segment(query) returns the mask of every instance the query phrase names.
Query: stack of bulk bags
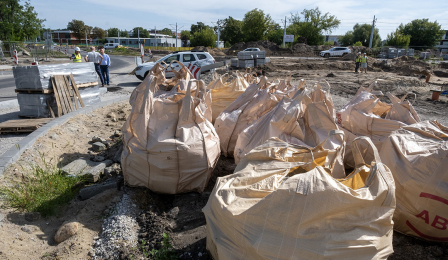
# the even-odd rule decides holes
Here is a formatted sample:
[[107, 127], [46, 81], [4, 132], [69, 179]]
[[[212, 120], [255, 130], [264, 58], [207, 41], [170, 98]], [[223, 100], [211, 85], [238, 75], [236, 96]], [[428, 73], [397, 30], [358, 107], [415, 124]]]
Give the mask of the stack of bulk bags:
[[[125, 181], [131, 186], [144, 186], [156, 192], [174, 194], [192, 191], [202, 192], [206, 186], [220, 154], [219, 139], [211, 123], [206, 117], [207, 110], [211, 118], [210, 107], [206, 105], [205, 98], [211, 94], [205, 92], [205, 87], [202, 81], [190, 80], [188, 73], [184, 79], [179, 79], [172, 91], [156, 96], [157, 86], [164, 83], [163, 71], [157, 71], [156, 67], [136, 89], [131, 98], [132, 111], [122, 129], [124, 146], [122, 157], [122, 165]], [[194, 87], [196, 89], [195, 94], [191, 94]], [[180, 90], [186, 89], [185, 94]]]
[[[236, 164], [251, 150], [265, 142], [268, 138], [276, 137], [289, 143], [313, 147], [325, 140], [330, 131], [339, 129], [333, 119], [334, 111], [334, 107], [328, 92], [323, 91], [320, 85], [316, 85], [313, 89], [309, 90], [305, 88], [300, 89], [293, 98], [284, 97], [276, 107], [242, 131], [239, 135], [235, 148], [234, 155]], [[345, 177], [343, 165], [343, 157], [339, 159], [338, 177]]]
[[[233, 157], [235, 146], [239, 133], [243, 131], [247, 126], [268, 112], [278, 104], [283, 97], [289, 93], [289, 90], [293, 90], [297, 89], [284, 79], [278, 86], [269, 82], [266, 77], [262, 77], [258, 84], [253, 83], [244, 92], [217, 117], [214, 125], [220, 138], [221, 149], [225, 156]], [[281, 90], [276, 90], [276, 88], [283, 89]]]
[[423, 239], [441, 242], [448, 242], [448, 128], [435, 121], [426, 121], [405, 126], [391, 134], [383, 144], [380, 154], [382, 159], [391, 168], [396, 185], [397, 207], [394, 214], [394, 229], [402, 233]]
[[[406, 95], [400, 100], [395, 96], [388, 92], [387, 95], [392, 104], [381, 102], [379, 96], [384, 95], [379, 91], [374, 92], [373, 88], [376, 82], [374, 82], [367, 88], [361, 87], [351, 101], [340, 110], [337, 114], [337, 120], [346, 134], [347, 138], [347, 146], [349, 147], [354, 138], [358, 136], [367, 136], [371, 138], [377, 149], [381, 149], [381, 145], [393, 131], [409, 124], [420, 122], [420, 119], [409, 101], [405, 101]], [[345, 158], [346, 166], [353, 167], [354, 162], [348, 148]], [[373, 158], [373, 154], [368, 155], [369, 160]]]
[[[339, 145], [336, 151], [324, 149], [324, 143], [313, 149], [295, 145], [273, 138], [249, 152], [238, 165], [234, 174], [219, 178], [203, 211], [207, 222], [207, 248], [215, 259], [223, 260], [232, 259], [376, 259], [386, 259], [392, 252], [393, 223], [392, 219], [395, 206], [395, 196], [393, 178], [389, 169], [382, 163], [375, 147], [367, 137], [360, 137], [354, 141], [356, 164], [355, 170], [345, 178], [337, 179], [332, 176], [336, 156], [331, 156], [337, 153], [342, 153], [343, 139], [331, 140]], [[356, 149], [357, 143], [367, 141], [375, 156], [374, 161], [365, 163], [360, 152]]]
[[214, 123], [216, 119], [221, 112], [238, 98], [246, 89], [249, 85], [247, 81], [241, 76], [239, 72], [236, 72], [234, 79], [230, 82], [226, 82], [229, 76], [226, 74], [213, 81], [209, 84], [207, 88], [211, 90], [212, 98], [212, 122]]

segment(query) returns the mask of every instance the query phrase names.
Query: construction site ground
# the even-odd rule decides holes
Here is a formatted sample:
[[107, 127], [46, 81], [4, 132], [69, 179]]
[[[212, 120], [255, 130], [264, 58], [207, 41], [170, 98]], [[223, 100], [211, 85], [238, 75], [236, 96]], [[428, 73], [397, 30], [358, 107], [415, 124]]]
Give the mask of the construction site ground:
[[[26, 213], [4, 208], [0, 209], [0, 259], [96, 259], [94, 255], [95, 242], [101, 235], [103, 223], [122, 196], [126, 194], [130, 196], [138, 209], [136, 220], [139, 224], [138, 235], [140, 241], [146, 241], [135, 247], [117, 247], [119, 259], [143, 259], [151, 249], [159, 247], [163, 233], [169, 234], [178, 259], [212, 259], [205, 247], [206, 236], [205, 229], [206, 222], [201, 210], [205, 205], [218, 177], [232, 174], [236, 166], [232, 159], [221, 156], [204, 194], [192, 193], [173, 195], [156, 194], [147, 189], [127, 187], [121, 190], [111, 189], [83, 201], [77, 197], [67, 205], [59, 209], [56, 216], [29, 221], [25, 217]], [[379, 80], [375, 90], [380, 90], [384, 93], [391, 92], [400, 97], [409, 92], [416, 93], [414, 107], [422, 120], [437, 120], [444, 125], [448, 125], [448, 100], [446, 96], [442, 96], [439, 101], [431, 101], [432, 90], [448, 82], [448, 78], [431, 76], [430, 85], [418, 74], [402, 75], [407, 73], [404, 69], [385, 72], [385, 66], [369, 64], [368, 74], [354, 74], [354, 62], [340, 59], [307, 59], [295, 57], [277, 57], [271, 59], [271, 63], [252, 69], [257, 74], [263, 73], [270, 79], [282, 79], [290, 75], [293, 77], [292, 84], [297, 84], [300, 79], [305, 79], [309, 86], [319, 82], [325, 89], [330, 83], [332, 96], [337, 110], [347, 103], [360, 86], [367, 86], [374, 81]], [[42, 157], [53, 164], [64, 165], [80, 157], [90, 158], [96, 154], [90, 150], [93, 135], [111, 140], [116, 130], [120, 130], [131, 108], [128, 102], [122, 102], [96, 110], [89, 114], [75, 116], [63, 125], [53, 128], [22, 154], [19, 160], [8, 168], [0, 179], [0, 185], [7, 185], [12, 180], [18, 180], [30, 169], [30, 165], [43, 164]], [[395, 231], [393, 243], [395, 253], [388, 259], [448, 259], [448, 247], [446, 243], [429, 242], [402, 235]], [[54, 236], [59, 227], [69, 221], [78, 221], [80, 225], [77, 234], [58, 245], [54, 240]], [[114, 89], [118, 94], [125, 88], [127, 94], [135, 83], [128, 86], [117, 84]], [[118, 147], [114, 146], [104, 153], [107, 159], [115, 154]], [[201, 75], [207, 84], [212, 78], [211, 73]], [[130, 76], [117, 74], [117, 80]], [[226, 73], [226, 69], [217, 69], [218, 74]], [[412, 62], [401, 66], [418, 66]], [[383, 97], [384, 101], [388, 102], [387, 98]]]

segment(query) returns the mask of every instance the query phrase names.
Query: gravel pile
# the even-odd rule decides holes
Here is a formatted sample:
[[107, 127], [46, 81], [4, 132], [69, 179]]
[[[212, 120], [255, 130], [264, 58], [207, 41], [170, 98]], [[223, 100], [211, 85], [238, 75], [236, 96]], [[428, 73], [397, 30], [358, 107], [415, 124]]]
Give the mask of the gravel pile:
[[136, 221], [137, 207], [133, 202], [129, 194], [124, 194], [121, 200], [117, 203], [116, 207], [108, 218], [104, 222], [102, 228], [103, 230], [100, 238], [95, 241], [93, 252], [91, 252], [92, 259], [119, 259], [120, 255], [120, 248], [132, 248], [137, 246], [137, 239], [138, 241], [137, 232], [139, 227]]

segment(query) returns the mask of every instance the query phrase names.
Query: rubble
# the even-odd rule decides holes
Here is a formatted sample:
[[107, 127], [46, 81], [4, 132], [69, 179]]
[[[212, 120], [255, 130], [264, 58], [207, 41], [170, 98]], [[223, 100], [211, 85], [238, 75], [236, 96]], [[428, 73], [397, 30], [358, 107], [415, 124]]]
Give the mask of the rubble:
[[100, 176], [104, 174], [104, 169], [114, 163], [110, 160], [106, 160], [101, 162], [94, 162], [90, 160], [84, 158], [80, 158], [65, 166], [61, 169], [63, 173], [68, 175], [85, 176], [88, 181], [93, 182], [97, 182]]

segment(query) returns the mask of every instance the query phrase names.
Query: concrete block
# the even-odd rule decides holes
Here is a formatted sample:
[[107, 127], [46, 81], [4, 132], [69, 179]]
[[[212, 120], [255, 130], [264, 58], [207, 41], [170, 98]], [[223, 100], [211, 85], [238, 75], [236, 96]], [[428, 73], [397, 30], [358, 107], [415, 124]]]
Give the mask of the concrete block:
[[104, 173], [104, 168], [108, 167], [108, 166], [112, 165], [113, 161], [108, 160], [101, 162], [94, 162], [84, 158], [80, 158], [76, 160], [65, 166], [61, 169], [64, 174], [75, 176], [85, 176], [89, 182], [94, 182], [98, 181], [99, 177]]

